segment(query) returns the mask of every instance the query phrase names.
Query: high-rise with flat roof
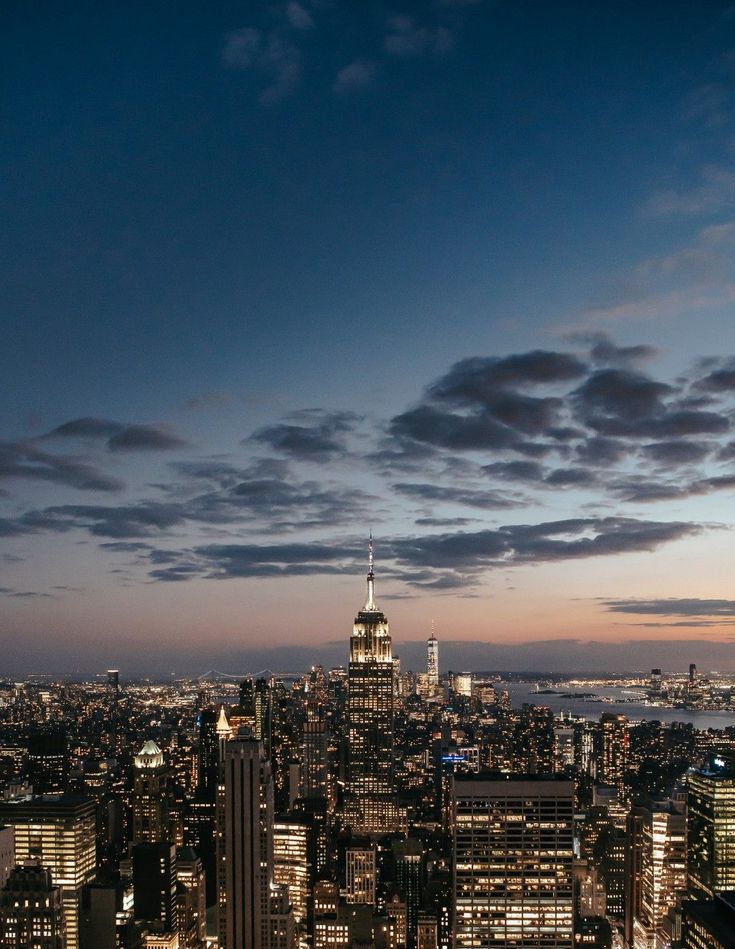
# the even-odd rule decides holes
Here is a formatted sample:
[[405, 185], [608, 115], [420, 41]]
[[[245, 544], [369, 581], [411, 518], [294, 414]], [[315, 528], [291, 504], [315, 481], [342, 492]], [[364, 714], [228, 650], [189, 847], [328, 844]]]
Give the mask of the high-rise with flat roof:
[[688, 778], [688, 887], [690, 895], [694, 898], [712, 897], [722, 892], [735, 890], [735, 775], [725, 763], [714, 762], [709, 769], [691, 773]]
[[573, 943], [573, 782], [551, 778], [491, 773], [483, 775], [455, 775], [453, 779], [454, 873], [454, 944], [456, 949], [510, 946], [522, 946], [526, 949], [571, 949]]
[[36, 861], [51, 871], [52, 885], [60, 887], [66, 929], [66, 949], [79, 949], [79, 904], [82, 887], [94, 877], [96, 863], [96, 817], [94, 801], [75, 795], [49, 795], [32, 798], [0, 802], [0, 822], [14, 826], [16, 860], [20, 863]]

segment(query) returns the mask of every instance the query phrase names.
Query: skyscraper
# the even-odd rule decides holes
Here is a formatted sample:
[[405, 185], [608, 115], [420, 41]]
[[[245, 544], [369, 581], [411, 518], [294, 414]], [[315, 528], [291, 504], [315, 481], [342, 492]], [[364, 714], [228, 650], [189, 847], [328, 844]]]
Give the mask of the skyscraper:
[[568, 781], [515, 775], [455, 775], [453, 781], [455, 949], [509, 946], [522, 946], [528, 949], [572, 949], [573, 938], [573, 783]]
[[20, 863], [36, 860], [50, 870], [53, 885], [60, 887], [66, 930], [66, 949], [79, 949], [79, 903], [82, 887], [92, 879], [95, 869], [96, 846], [94, 801], [80, 796], [49, 795], [26, 800], [0, 802], [0, 822], [14, 826], [16, 859]]
[[155, 925], [157, 930], [163, 933], [173, 933], [177, 931], [178, 925], [176, 894], [176, 847], [168, 841], [138, 843], [132, 848], [135, 918]]
[[720, 767], [715, 762], [709, 769], [689, 774], [688, 783], [688, 890], [693, 898], [700, 899], [735, 890], [735, 776], [727, 766]]
[[219, 949], [274, 949], [278, 945], [289, 945], [293, 935], [293, 917], [289, 912], [286, 889], [273, 882], [273, 792], [270, 764], [265, 758], [261, 743], [249, 737], [239, 736], [222, 742], [217, 804], [217, 845], [219, 936]]
[[427, 641], [427, 679], [430, 687], [436, 687], [439, 683], [439, 645], [433, 631], [430, 637]]
[[641, 818], [640, 837], [640, 865], [633, 885], [640, 887], [640, 895], [636, 902], [636, 911], [633, 923], [634, 946], [640, 949], [656, 949], [671, 943], [670, 923], [668, 916], [686, 890], [686, 819], [682, 809], [670, 801], [656, 802], [649, 807], [637, 809]]
[[169, 770], [166, 765], [162, 751], [153, 741], [147, 741], [134, 759], [133, 824], [133, 832], [132, 839], [134, 843], [155, 843], [170, 839], [169, 814]]
[[621, 801], [626, 799], [627, 793], [625, 782], [625, 774], [628, 764], [629, 737], [628, 732], [628, 720], [624, 715], [612, 713], [603, 713], [600, 726], [601, 734], [600, 757], [598, 763], [598, 780], [602, 783], [616, 787]]
[[348, 807], [349, 821], [355, 830], [365, 833], [384, 833], [396, 826], [396, 809], [393, 794], [394, 688], [394, 669], [389, 624], [375, 602], [373, 548], [372, 537], [369, 546], [369, 562], [366, 603], [355, 619], [350, 644], [348, 699], [348, 788], [350, 799]]

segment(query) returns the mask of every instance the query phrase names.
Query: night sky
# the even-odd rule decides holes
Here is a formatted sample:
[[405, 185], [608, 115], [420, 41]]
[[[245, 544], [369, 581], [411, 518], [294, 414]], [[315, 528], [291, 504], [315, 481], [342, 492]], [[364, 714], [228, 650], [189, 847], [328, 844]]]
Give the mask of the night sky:
[[735, 475], [735, 7], [727, 3], [349, 2], [295, 0], [267, 3], [5, 3], [0, 11], [0, 269], [2, 317], [0, 435], [0, 673], [97, 671], [113, 663], [129, 674], [299, 668], [314, 661], [345, 662], [352, 618], [363, 602], [368, 532], [375, 536], [378, 599], [408, 665], [417, 665], [433, 620], [445, 666], [555, 670], [703, 666], [733, 670]]

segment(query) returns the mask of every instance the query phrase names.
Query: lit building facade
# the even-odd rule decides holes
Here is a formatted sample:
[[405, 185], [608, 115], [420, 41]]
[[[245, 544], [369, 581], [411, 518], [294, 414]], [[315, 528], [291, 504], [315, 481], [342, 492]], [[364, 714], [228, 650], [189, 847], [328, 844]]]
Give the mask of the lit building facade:
[[274, 820], [273, 835], [274, 863], [273, 868], [274, 882], [287, 887], [290, 902], [296, 922], [303, 923], [307, 915], [307, 904], [309, 893], [310, 867], [309, 862], [309, 836], [311, 829], [309, 822], [289, 817]]
[[93, 878], [96, 866], [96, 815], [94, 801], [76, 795], [50, 795], [24, 800], [0, 802], [0, 822], [14, 826], [16, 859], [19, 864], [36, 861], [51, 872], [52, 885], [60, 887], [66, 930], [66, 949], [79, 949], [79, 906], [82, 887]]
[[348, 902], [374, 905], [376, 900], [377, 868], [376, 851], [374, 847], [363, 848], [352, 847], [346, 850], [346, 897]]
[[527, 949], [571, 949], [573, 940], [573, 785], [569, 781], [493, 774], [485, 776], [455, 775], [453, 782], [454, 870], [454, 944], [457, 949], [521, 945]]
[[9, 876], [6, 885], [0, 893], [0, 945], [5, 949], [66, 949], [65, 924], [60, 888], [53, 884], [50, 870], [37, 865], [14, 867]]
[[134, 786], [132, 806], [133, 812], [133, 843], [156, 843], [170, 839], [169, 806], [169, 782], [170, 772], [165, 762], [163, 753], [155, 742], [147, 741], [134, 759]]
[[600, 725], [600, 740], [601, 744], [597, 772], [597, 778], [601, 783], [616, 787], [621, 801], [626, 799], [627, 791], [625, 784], [625, 773], [628, 766], [629, 744], [628, 719], [623, 715], [608, 713], [603, 713]]
[[714, 766], [709, 770], [691, 773], [688, 778], [688, 887], [690, 895], [695, 898], [712, 897], [722, 892], [735, 890], [735, 775], [726, 767], [718, 768]]
[[439, 646], [438, 641], [432, 631], [431, 637], [427, 640], [427, 676], [428, 686], [436, 688], [439, 684]]
[[366, 833], [385, 833], [393, 829], [397, 824], [394, 784], [393, 746], [394, 740], [394, 666], [389, 626], [386, 618], [375, 602], [373, 551], [371, 539], [366, 603], [355, 619], [350, 645], [348, 696], [348, 788], [350, 799], [347, 809], [348, 819], [355, 831]]

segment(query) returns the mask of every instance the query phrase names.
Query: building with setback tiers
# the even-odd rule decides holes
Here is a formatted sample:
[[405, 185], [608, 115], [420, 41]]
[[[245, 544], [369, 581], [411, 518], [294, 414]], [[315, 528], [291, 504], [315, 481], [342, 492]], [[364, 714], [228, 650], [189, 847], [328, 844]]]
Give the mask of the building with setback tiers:
[[348, 798], [345, 809], [347, 821], [356, 833], [381, 834], [395, 830], [398, 824], [396, 800], [394, 793], [394, 689], [395, 675], [389, 626], [385, 616], [376, 604], [372, 537], [369, 546], [369, 566], [367, 578], [367, 597], [364, 608], [358, 612], [351, 634], [348, 688]]

